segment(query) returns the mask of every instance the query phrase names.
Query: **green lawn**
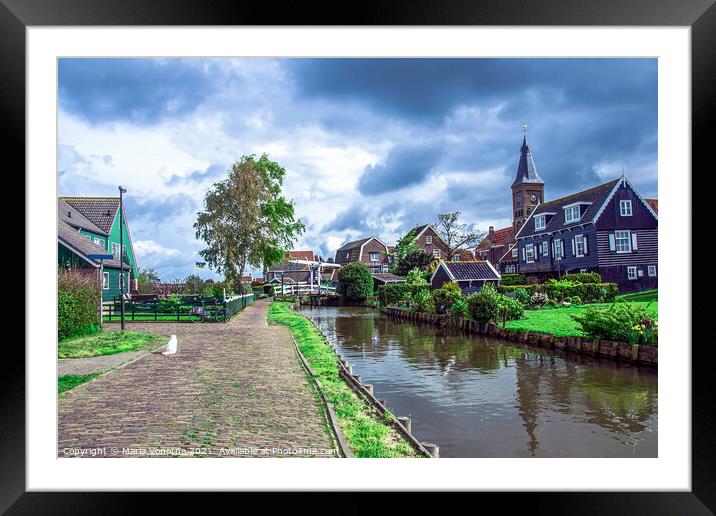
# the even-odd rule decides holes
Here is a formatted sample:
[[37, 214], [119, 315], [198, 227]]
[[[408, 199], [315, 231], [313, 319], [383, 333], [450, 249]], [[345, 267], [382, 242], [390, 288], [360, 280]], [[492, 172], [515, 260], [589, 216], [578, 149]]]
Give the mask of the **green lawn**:
[[271, 306], [268, 315], [269, 323], [282, 324], [288, 326], [295, 338], [301, 352], [318, 378], [328, 400], [334, 408], [340, 426], [348, 442], [356, 457], [413, 457], [417, 454], [402, 438], [398, 438], [386, 421], [365, 401], [349, 388], [339, 375], [338, 359], [320, 331], [307, 319], [290, 308], [291, 303], [274, 301]]
[[105, 331], [91, 335], [71, 338], [59, 342], [58, 353], [58, 358], [75, 358], [106, 355], [138, 350], [147, 347], [157, 345], [165, 341], [167, 337], [151, 334], [127, 331]]
[[[579, 325], [571, 316], [583, 312], [585, 308], [597, 306], [609, 306], [608, 302], [599, 304], [588, 304], [576, 306], [535, 310], [526, 310], [524, 319], [508, 321], [506, 325], [507, 329], [518, 331], [529, 331], [553, 334], [559, 336], [584, 336]], [[658, 303], [656, 299], [656, 291], [652, 291], [653, 295], [644, 297], [652, 300], [628, 301], [632, 303], [647, 306], [648, 311], [658, 318]]]
[[85, 375], [68, 375], [58, 378], [58, 395], [69, 390], [98, 376], [101, 373], [93, 373]]
[[654, 289], [655, 290], [651, 290], [640, 292], [620, 295], [616, 297], [619, 300], [641, 302], [658, 302], [658, 290]]

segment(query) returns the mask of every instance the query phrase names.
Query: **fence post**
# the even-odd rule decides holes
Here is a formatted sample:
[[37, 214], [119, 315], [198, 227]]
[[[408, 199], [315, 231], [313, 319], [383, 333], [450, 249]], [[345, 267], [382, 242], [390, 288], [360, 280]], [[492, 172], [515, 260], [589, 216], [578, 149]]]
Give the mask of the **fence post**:
[[177, 305], [177, 321], [180, 321], [180, 306], [182, 305], [178, 304]]
[[135, 312], [136, 308], [135, 307], [135, 303], [132, 303], [132, 321], [135, 321]]

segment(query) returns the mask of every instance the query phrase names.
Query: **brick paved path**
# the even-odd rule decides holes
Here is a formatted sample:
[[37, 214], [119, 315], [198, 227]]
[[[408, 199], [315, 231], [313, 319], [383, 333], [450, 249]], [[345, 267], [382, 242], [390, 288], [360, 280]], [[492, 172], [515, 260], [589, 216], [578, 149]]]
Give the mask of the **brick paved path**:
[[151, 353], [131, 363], [61, 395], [58, 402], [58, 456], [66, 458], [65, 448], [89, 449], [102, 446], [110, 457], [113, 449], [129, 448], [138, 456], [160, 456], [177, 448], [183, 456], [192, 448], [209, 447], [216, 456], [220, 447], [235, 452], [240, 456], [273, 456], [271, 449], [316, 449], [303, 454], [326, 456], [324, 450], [334, 450], [334, 445], [319, 400], [295, 353], [288, 329], [282, 326], [267, 326], [266, 319], [269, 302], [258, 301], [224, 324], [196, 323], [130, 323], [127, 329], [179, 336], [179, 352], [171, 356]]

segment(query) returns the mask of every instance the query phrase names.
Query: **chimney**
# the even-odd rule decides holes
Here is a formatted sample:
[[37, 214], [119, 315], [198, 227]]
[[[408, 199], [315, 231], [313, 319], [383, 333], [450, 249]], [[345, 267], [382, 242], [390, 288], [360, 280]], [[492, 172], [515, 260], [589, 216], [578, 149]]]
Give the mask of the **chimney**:
[[495, 234], [494, 233], [494, 226], [489, 226], [489, 235]]

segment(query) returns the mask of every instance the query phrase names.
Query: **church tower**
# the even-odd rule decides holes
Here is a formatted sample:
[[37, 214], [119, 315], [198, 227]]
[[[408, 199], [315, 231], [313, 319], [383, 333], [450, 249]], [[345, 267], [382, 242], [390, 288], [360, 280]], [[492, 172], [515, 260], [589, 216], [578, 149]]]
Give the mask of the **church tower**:
[[524, 223], [536, 206], [544, 201], [544, 182], [538, 174], [532, 155], [531, 151], [526, 139], [526, 125], [522, 146], [520, 150], [520, 156], [515, 179], [511, 186], [512, 192], [513, 216], [513, 227], [515, 234]]

